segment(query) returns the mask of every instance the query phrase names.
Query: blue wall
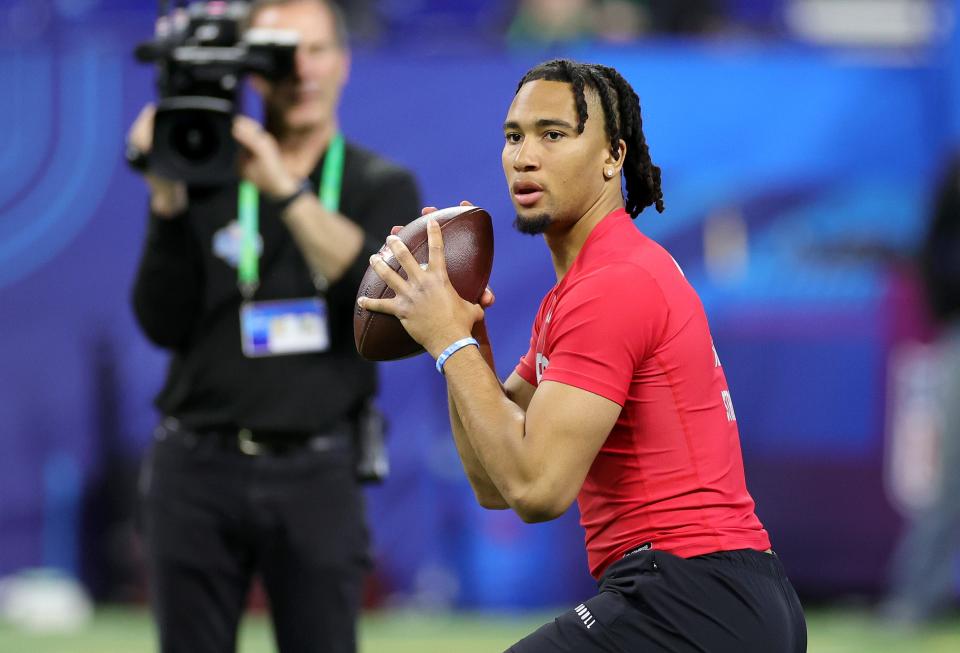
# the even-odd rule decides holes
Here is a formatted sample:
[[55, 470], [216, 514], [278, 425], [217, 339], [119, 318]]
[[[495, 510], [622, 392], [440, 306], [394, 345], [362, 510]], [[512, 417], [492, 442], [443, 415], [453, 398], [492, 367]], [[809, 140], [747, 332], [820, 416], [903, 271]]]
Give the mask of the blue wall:
[[[794, 46], [652, 42], [631, 48], [567, 51], [568, 56], [614, 65], [640, 93], [652, 156], [662, 166], [667, 212], [640, 216], [636, 223], [671, 249], [705, 302], [735, 400], [750, 484], [761, 515], [800, 589], [812, 593], [878, 587], [897, 521], [881, 491], [886, 359], [897, 337], [890, 310], [890, 268], [878, 260], [844, 254], [864, 244], [908, 252], [922, 231], [927, 192], [949, 136], [948, 75], [935, 58], [895, 62], [866, 54], [821, 52]], [[75, 569], [82, 565], [69, 539], [52, 538], [118, 456], [132, 470], [156, 419], [149, 402], [163, 375], [165, 356], [147, 344], [133, 322], [127, 297], [145, 226], [145, 190], [121, 162], [122, 137], [142, 104], [153, 98], [151, 70], [130, 60], [132, 45], [149, 33], [151, 16], [110, 7], [114, 14], [52, 20], [39, 40], [7, 38], [0, 60], [0, 235], [0, 420], [5, 446], [0, 461], [0, 574], [44, 562]], [[575, 513], [549, 525], [525, 526], [510, 514], [485, 512], [475, 506], [447, 432], [442, 381], [425, 358], [384, 365], [381, 404], [389, 412], [394, 476], [369, 494], [380, 585], [385, 591], [471, 607], [568, 603], [591, 589]], [[539, 299], [553, 282], [545, 245], [511, 231], [512, 213], [499, 165], [502, 120], [517, 80], [529, 66], [556, 52], [504, 52], [483, 47], [357, 52], [341, 115], [346, 135], [416, 170], [427, 202], [444, 207], [465, 198], [488, 208], [496, 220], [497, 257], [491, 283], [499, 299], [489, 318], [499, 372], [505, 376], [523, 351]], [[711, 278], [704, 265], [704, 221], [718, 209], [737, 211], [747, 228], [749, 261], [744, 275], [733, 279]], [[75, 470], [76, 484], [44, 482], [52, 468], [64, 470]]]

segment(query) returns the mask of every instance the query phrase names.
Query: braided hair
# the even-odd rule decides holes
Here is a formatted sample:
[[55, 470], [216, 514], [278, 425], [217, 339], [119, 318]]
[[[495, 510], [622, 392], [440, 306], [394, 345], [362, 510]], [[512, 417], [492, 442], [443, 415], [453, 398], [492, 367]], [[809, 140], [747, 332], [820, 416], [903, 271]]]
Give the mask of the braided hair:
[[642, 128], [639, 98], [628, 82], [614, 68], [595, 64], [584, 64], [565, 59], [556, 59], [538, 65], [528, 71], [519, 82], [517, 92], [527, 82], [538, 80], [567, 82], [572, 85], [578, 117], [578, 133], [583, 133], [588, 114], [584, 90], [587, 86], [595, 90], [600, 100], [604, 115], [606, 134], [610, 142], [610, 150], [614, 160], [620, 159], [619, 140], [625, 141], [627, 146], [623, 169], [626, 188], [626, 210], [634, 219], [645, 207], [653, 205], [659, 213], [664, 211], [660, 168], [653, 164]]

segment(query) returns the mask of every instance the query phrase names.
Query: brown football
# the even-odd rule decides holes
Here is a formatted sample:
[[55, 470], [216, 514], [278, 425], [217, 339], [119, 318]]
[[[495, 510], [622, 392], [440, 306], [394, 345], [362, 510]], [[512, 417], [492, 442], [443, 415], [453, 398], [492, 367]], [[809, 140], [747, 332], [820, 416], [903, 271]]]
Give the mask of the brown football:
[[[401, 229], [397, 234], [421, 265], [428, 261], [427, 218], [436, 219], [441, 229], [448, 275], [452, 285], [464, 299], [477, 303], [487, 285], [492, 268], [494, 249], [492, 221], [489, 214], [482, 208], [471, 206], [457, 206], [439, 210], [423, 217], [418, 218]], [[357, 351], [366, 359], [376, 361], [394, 360], [411, 356], [422, 352], [423, 348], [409, 336], [398, 319], [394, 316], [370, 311], [356, 306], [354, 314], [354, 332]], [[390, 298], [395, 296], [394, 291], [388, 287], [372, 268], [368, 267], [360, 285], [357, 297]], [[391, 251], [385, 245], [380, 251], [389, 266], [406, 279], [406, 274]]]

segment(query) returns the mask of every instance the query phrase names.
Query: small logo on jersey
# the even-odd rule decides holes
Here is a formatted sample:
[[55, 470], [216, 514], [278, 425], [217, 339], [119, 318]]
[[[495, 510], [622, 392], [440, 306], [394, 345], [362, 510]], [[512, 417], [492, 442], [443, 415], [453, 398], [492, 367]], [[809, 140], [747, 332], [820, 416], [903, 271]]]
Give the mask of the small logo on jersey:
[[556, 304], [556, 297], [554, 297], [552, 303], [545, 316], [543, 325], [539, 330], [536, 347], [536, 363], [535, 367], [537, 383], [538, 385], [542, 379], [543, 374], [549, 364], [549, 360], [542, 352], [547, 349], [546, 342], [546, 335], [548, 327], [552, 319], [552, 313]]
[[536, 355], [536, 373], [537, 379], [538, 385], [542, 378], [544, 372], [549, 364], [549, 359], [541, 353], [538, 352]]
[[[229, 265], [235, 268], [237, 267], [240, 253], [242, 238], [242, 232], [238, 222], [234, 220], [216, 232], [213, 239], [213, 253]], [[261, 256], [263, 249], [263, 238], [258, 234], [255, 243], [255, 248], [257, 256]]]
[[714, 359], [714, 364], [715, 368], [720, 367], [721, 365], [720, 360], [715, 346], [711, 341], [711, 345]]
[[726, 415], [729, 422], [737, 421], [734, 410], [730, 393], [728, 390], [723, 390], [721, 393], [722, 398], [726, 411]]
[[588, 630], [596, 621], [596, 620], [588, 609], [584, 604], [579, 604], [575, 610], [576, 614], [580, 617], [582, 623]]

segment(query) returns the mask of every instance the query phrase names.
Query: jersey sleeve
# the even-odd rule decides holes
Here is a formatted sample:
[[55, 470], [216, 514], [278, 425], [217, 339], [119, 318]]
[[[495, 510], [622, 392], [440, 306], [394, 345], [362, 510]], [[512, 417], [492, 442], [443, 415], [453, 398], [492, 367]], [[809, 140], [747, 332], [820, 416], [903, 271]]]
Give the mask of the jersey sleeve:
[[537, 386], [536, 367], [536, 344], [538, 331], [536, 321], [531, 330], [530, 344], [528, 350], [520, 359], [515, 369], [515, 371], [521, 378], [535, 387]]
[[535, 387], [537, 386], [538, 382], [536, 370], [536, 348], [540, 330], [543, 320], [545, 308], [552, 294], [552, 291], [543, 298], [536, 314], [532, 328], [528, 350], [520, 359], [515, 369], [515, 371], [521, 378]]
[[562, 383], [583, 389], [623, 405], [635, 372], [643, 361], [653, 354], [666, 329], [668, 314], [667, 303], [658, 282], [644, 270], [631, 265], [620, 265], [603, 269], [577, 280], [558, 302], [549, 324], [547, 361], [541, 380]]

